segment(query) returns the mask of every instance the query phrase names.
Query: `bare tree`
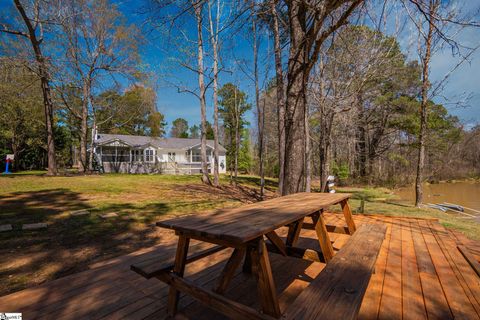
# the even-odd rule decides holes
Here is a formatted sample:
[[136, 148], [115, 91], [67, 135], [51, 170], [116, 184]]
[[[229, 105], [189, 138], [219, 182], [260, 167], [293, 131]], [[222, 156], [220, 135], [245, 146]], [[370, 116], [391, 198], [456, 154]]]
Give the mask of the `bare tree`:
[[277, 112], [278, 116], [278, 140], [279, 174], [279, 178], [278, 182], [279, 192], [281, 195], [283, 192], [284, 169], [285, 153], [285, 98], [282, 59], [282, 52], [280, 40], [280, 31], [278, 14], [276, 7], [279, 0], [270, 0], [270, 7], [272, 19], [272, 29], [274, 37], [274, 51], [275, 59], [276, 81]]
[[196, 20], [197, 30], [197, 69], [198, 77], [199, 95], [201, 114], [201, 151], [202, 173], [202, 182], [210, 185], [211, 183], [209, 175], [207, 162], [206, 141], [207, 122], [206, 115], [206, 91], [204, 71], [204, 55], [203, 32], [203, 8], [204, 4], [203, 1], [192, 1], [192, 3]]
[[86, 171], [91, 163], [93, 155], [93, 147], [90, 153], [90, 159], [87, 158], [88, 124], [90, 114], [92, 118], [92, 127], [96, 128], [96, 121], [92, 93], [93, 89], [101, 84], [102, 79], [118, 75], [134, 80], [139, 61], [138, 46], [140, 35], [135, 27], [122, 22], [122, 16], [119, 11], [111, 7], [107, 0], [101, 0], [93, 3], [82, 0], [74, 2], [61, 4], [58, 12], [63, 12], [64, 17], [61, 24], [63, 31], [66, 60], [65, 71], [71, 70], [70, 79], [64, 79], [81, 90], [81, 109], [79, 110], [65, 102], [65, 105], [69, 110], [81, 122], [80, 135], [80, 171]]
[[218, 96], [219, 56], [219, 43], [220, 21], [220, 0], [216, 0], [215, 2], [216, 10], [216, 14], [214, 18], [212, 15], [212, 1], [208, 1], [209, 13], [209, 21], [210, 39], [212, 48], [213, 56], [213, 94], [214, 116], [214, 124], [213, 128], [214, 136], [214, 181], [213, 183], [215, 187], [219, 187], [219, 154], [218, 150], [219, 146], [219, 137], [218, 114]]
[[[415, 199], [415, 206], [420, 206], [423, 200], [423, 191], [422, 187], [423, 179], [423, 173], [425, 165], [425, 148], [427, 131], [428, 115], [428, 106], [430, 101], [438, 92], [445, 83], [449, 76], [477, 50], [478, 46], [471, 48], [465, 47], [457, 40], [457, 36], [460, 30], [467, 27], [480, 27], [480, 23], [467, 17], [460, 17], [460, 12], [449, 2], [444, 2], [437, 0], [410, 0], [410, 3], [421, 16], [423, 20], [418, 21], [412, 12], [409, 8], [408, 3], [405, 3], [405, 7], [409, 16], [419, 31], [419, 36], [418, 51], [420, 58], [422, 69], [421, 104], [420, 105], [420, 128], [418, 136], [418, 155], [416, 172], [415, 187], [416, 194]], [[431, 58], [435, 50], [440, 49], [442, 44], [450, 46], [452, 50], [461, 56], [460, 62], [454, 66], [437, 85], [433, 89], [429, 78]], [[448, 29], [455, 27], [453, 32], [448, 33]]]
[[258, 37], [256, 9], [254, 0], [251, 3], [252, 16], [251, 17], [252, 24], [253, 60], [254, 67], [253, 70], [254, 75], [255, 95], [255, 101], [257, 113], [258, 139], [257, 143], [258, 143], [259, 168], [260, 182], [260, 196], [263, 197], [264, 193], [265, 184], [264, 169], [264, 126], [265, 122], [264, 115], [264, 109], [260, 102], [259, 76], [258, 65], [258, 48], [259, 44]]
[[307, 151], [304, 137], [307, 112], [306, 103], [306, 91], [310, 76], [310, 72], [317, 60], [323, 42], [336, 30], [346, 23], [349, 17], [363, 0], [345, 1], [331, 1], [321, 0], [312, 2], [301, 0], [293, 0], [286, 3], [288, 7], [290, 47], [287, 78], [286, 96], [285, 145], [285, 156], [284, 181], [282, 191], [284, 195], [303, 191], [307, 188], [305, 178]]
[[435, 26], [433, 17], [438, 9], [439, 1], [435, 0], [430, 0], [428, 8], [428, 31], [425, 40], [425, 51], [422, 60], [422, 80], [421, 95], [420, 118], [420, 127], [418, 143], [418, 155], [417, 170], [415, 184], [416, 195], [415, 200], [415, 205], [419, 207], [422, 202], [423, 198], [422, 181], [423, 183], [423, 173], [425, 162], [425, 137], [427, 125], [427, 115], [428, 91], [430, 87], [429, 76], [429, 65], [431, 57], [432, 41]]
[[44, 26], [46, 19], [40, 15], [47, 13], [48, 3], [38, 0], [33, 1], [31, 7], [27, 7], [19, 0], [13, 0], [15, 7], [20, 15], [22, 20], [25, 25], [26, 31], [13, 29], [8, 23], [0, 22], [1, 32], [26, 38], [30, 42], [35, 58], [36, 63], [34, 69], [40, 80], [42, 90], [45, 118], [45, 123], [47, 142], [48, 174], [53, 175], [57, 174], [57, 170], [55, 149], [54, 128], [54, 107], [52, 99], [51, 86], [51, 75], [49, 69], [48, 60], [42, 51], [42, 45], [45, 39], [44, 34]]

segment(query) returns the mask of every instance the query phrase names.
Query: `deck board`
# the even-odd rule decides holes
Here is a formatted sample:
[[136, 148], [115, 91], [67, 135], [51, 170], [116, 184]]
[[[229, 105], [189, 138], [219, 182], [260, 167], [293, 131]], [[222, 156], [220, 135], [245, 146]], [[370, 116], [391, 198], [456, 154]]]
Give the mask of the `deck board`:
[[[354, 215], [357, 226], [366, 223], [387, 223], [387, 233], [360, 311], [359, 319], [448, 319], [453, 318], [480, 319], [480, 279], [457, 249], [456, 245], [464, 245], [473, 250], [480, 248], [479, 243], [446, 229], [434, 220], [399, 218], [375, 215]], [[146, 280], [129, 269], [131, 264], [149, 260], [166, 259], [174, 254], [176, 241], [173, 232], [166, 231], [161, 245], [141, 250], [130, 254], [94, 264], [91, 269], [12, 294], [0, 298], [0, 311], [22, 312], [25, 319], [126, 319], [165, 319], [168, 290], [165, 284], [155, 279]], [[323, 268], [325, 264], [304, 261], [275, 254], [270, 254], [281, 307], [283, 311]], [[212, 288], [232, 250], [228, 249], [188, 265], [185, 275], [192, 280], [205, 286]], [[238, 270], [225, 294], [229, 297], [253, 307], [258, 307], [256, 284], [252, 277]], [[225, 317], [207, 308], [189, 297], [181, 295], [179, 308], [186, 319], [225, 319]], [[298, 245], [307, 244], [319, 249], [314, 230], [303, 230]], [[343, 215], [326, 213], [324, 218], [328, 224], [344, 225]], [[191, 253], [205, 248], [193, 241]], [[342, 240], [336, 242], [336, 249], [340, 249], [346, 243]], [[286, 228], [278, 230], [279, 236], [285, 236]]]

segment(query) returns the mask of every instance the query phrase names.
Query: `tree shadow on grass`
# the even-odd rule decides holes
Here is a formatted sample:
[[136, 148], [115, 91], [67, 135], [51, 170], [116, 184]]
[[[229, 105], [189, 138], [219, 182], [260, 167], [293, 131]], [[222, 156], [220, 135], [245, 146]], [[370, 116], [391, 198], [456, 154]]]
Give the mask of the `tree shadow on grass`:
[[4, 223], [15, 224], [45, 222], [67, 211], [70, 211], [90, 208], [85, 199], [82, 198], [81, 194], [65, 189], [51, 189], [46, 190], [27, 192], [17, 192], [4, 195], [0, 195], [0, 224], [6, 224]]
[[[236, 181], [240, 184], [247, 184], [256, 185], [254, 186], [260, 187], [260, 177], [256, 176], [238, 176]], [[266, 176], [265, 181], [265, 188], [270, 191], [275, 193], [278, 187], [278, 181], [274, 179], [268, 178]]]
[[[19, 192], [1, 196], [0, 201], [0, 224], [12, 224], [15, 230], [0, 233], [0, 237], [2, 261], [0, 263], [0, 296], [29, 287], [43, 282], [87, 269], [92, 262], [128, 253], [143, 247], [149, 247], [161, 242], [163, 236], [155, 226], [146, 224], [173, 210], [168, 204], [159, 202], [140, 206], [127, 203], [102, 206], [101, 211], [88, 204], [81, 194], [64, 189], [54, 189], [34, 192]], [[23, 223], [47, 222], [49, 226], [45, 229], [33, 230], [20, 230]], [[70, 216], [69, 211], [87, 209], [91, 213], [84, 216]], [[105, 212], [117, 212], [119, 216], [103, 219], [99, 214]]]
[[257, 188], [249, 187], [240, 184], [236, 186], [232, 185], [222, 185], [218, 188], [211, 186], [203, 184], [184, 184], [180, 185], [175, 185], [175, 190], [181, 191], [187, 194], [204, 195], [211, 198], [214, 197], [225, 199], [228, 199], [245, 203], [249, 203], [256, 202], [274, 197], [276, 195], [271, 192], [268, 192], [262, 197], [259, 190]]

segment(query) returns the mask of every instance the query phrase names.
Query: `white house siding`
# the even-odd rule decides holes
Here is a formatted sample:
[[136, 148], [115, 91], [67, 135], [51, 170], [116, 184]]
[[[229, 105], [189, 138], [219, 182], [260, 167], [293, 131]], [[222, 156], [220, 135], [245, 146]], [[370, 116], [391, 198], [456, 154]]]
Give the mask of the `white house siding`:
[[[97, 160], [103, 167], [104, 172], [133, 173], [154, 173], [177, 174], [195, 174], [201, 172], [200, 139], [156, 138], [141, 136], [118, 135], [106, 134], [98, 134], [94, 148]], [[226, 173], [226, 150], [220, 145], [219, 156], [219, 173]], [[210, 173], [213, 173], [214, 162], [213, 159], [213, 141], [208, 140], [207, 145], [207, 156], [209, 160], [208, 166]]]

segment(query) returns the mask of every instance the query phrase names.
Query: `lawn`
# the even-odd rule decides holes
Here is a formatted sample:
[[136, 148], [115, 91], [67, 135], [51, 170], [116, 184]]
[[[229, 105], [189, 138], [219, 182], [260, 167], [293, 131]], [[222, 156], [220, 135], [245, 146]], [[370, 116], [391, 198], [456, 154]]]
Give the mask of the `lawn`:
[[[155, 221], [177, 215], [205, 212], [217, 208], [234, 207], [244, 203], [258, 201], [258, 177], [241, 175], [239, 187], [229, 186], [228, 176], [221, 176], [222, 187], [218, 189], [202, 185], [198, 176], [140, 175], [106, 175], [46, 177], [40, 172], [0, 176], [0, 225], [12, 223], [14, 230], [0, 233], [2, 261], [0, 261], [0, 296], [59, 277], [86, 269], [92, 263], [161, 243], [165, 234], [153, 225]], [[350, 202], [354, 212], [359, 211], [360, 199], [364, 199], [364, 212], [403, 216], [429, 217], [438, 218], [447, 226], [456, 228], [471, 237], [480, 237], [480, 226], [460, 218], [431, 210], [421, 210], [405, 204], [397, 203], [388, 189], [340, 188], [339, 192], [352, 192], [355, 198]], [[48, 229], [33, 231], [20, 231], [21, 224], [47, 222]], [[275, 196], [276, 180], [267, 179], [267, 197]], [[84, 216], [71, 216], [69, 212], [85, 208], [91, 214]], [[99, 216], [105, 213], [116, 213], [117, 217], [104, 219]]]
[[[0, 225], [12, 224], [14, 231], [0, 232], [2, 262], [0, 260], [0, 295], [19, 290], [52, 279], [83, 270], [92, 262], [130, 252], [142, 247], [147, 247], [162, 241], [162, 234], [154, 225], [154, 221], [177, 215], [204, 212], [212, 209], [236, 206], [242, 203], [257, 201], [259, 197], [256, 185], [259, 179], [247, 176], [240, 177], [241, 184], [236, 188], [229, 185], [227, 176], [222, 176], [222, 189], [217, 189], [201, 184], [200, 176], [138, 175], [102, 175], [47, 177], [41, 172], [32, 172], [0, 176]], [[39, 222], [48, 223], [48, 229], [33, 231], [22, 231], [20, 225]], [[91, 214], [85, 216], [71, 216], [70, 212], [86, 208]], [[104, 219], [99, 216], [105, 213], [116, 213], [118, 217]], [[268, 179], [268, 189], [273, 190], [275, 182]]]

